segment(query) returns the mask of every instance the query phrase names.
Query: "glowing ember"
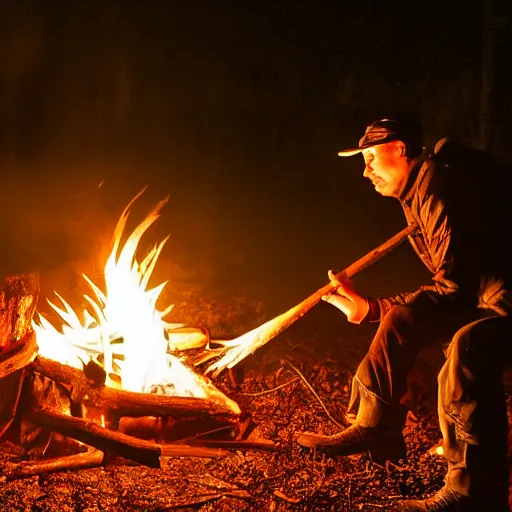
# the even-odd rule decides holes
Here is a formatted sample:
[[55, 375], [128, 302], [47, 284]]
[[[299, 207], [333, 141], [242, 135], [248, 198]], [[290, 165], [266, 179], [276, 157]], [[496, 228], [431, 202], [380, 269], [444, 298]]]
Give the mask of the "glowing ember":
[[139, 263], [135, 257], [138, 245], [145, 232], [158, 218], [161, 209], [168, 199], [162, 200], [135, 230], [127, 238], [125, 244], [121, 248], [121, 240], [132, 204], [140, 196], [142, 191], [129, 204], [120, 217], [113, 236], [113, 247], [105, 267], [105, 293], [84, 275], [93, 292], [92, 296], [85, 295], [92, 313], [85, 309], [80, 317], [61, 296], [57, 295], [62, 305], [58, 306], [48, 301], [64, 323], [59, 330], [40, 314], [35, 326], [40, 355], [77, 368], [82, 368], [92, 358], [102, 365], [107, 375], [106, 385], [121, 387], [127, 390], [141, 392], [160, 392], [181, 396], [193, 396], [226, 403], [236, 414], [240, 412], [238, 405], [216, 389], [208, 379], [187, 367], [176, 357], [168, 353], [168, 333], [183, 325], [167, 323], [164, 319], [172, 309], [172, 305], [160, 312], [156, 307], [156, 303], [166, 283], [146, 290], [158, 258], [167, 239], [154, 246]]
[[444, 455], [444, 450], [442, 444], [438, 444], [440, 445], [435, 445], [428, 450], [428, 453], [431, 455], [442, 456]]

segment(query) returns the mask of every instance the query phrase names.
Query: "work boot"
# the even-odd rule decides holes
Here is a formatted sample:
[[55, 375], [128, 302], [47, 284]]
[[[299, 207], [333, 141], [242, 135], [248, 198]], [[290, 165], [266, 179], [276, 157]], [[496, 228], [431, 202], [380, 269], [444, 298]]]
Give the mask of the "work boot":
[[369, 452], [372, 459], [377, 464], [384, 465], [387, 460], [394, 462], [401, 458], [405, 457], [406, 449], [404, 439], [401, 432], [391, 432], [378, 427], [364, 427], [354, 424], [343, 431], [330, 436], [326, 436], [308, 432], [301, 433], [296, 439], [297, 443], [304, 447], [317, 450], [330, 456], [345, 456], [365, 453]]
[[429, 498], [422, 500], [404, 500], [398, 503], [393, 510], [396, 512], [483, 512], [487, 510], [497, 512], [502, 512], [492, 508], [492, 504], [490, 507], [475, 504], [474, 500], [468, 496], [463, 495], [445, 486], [438, 492]]
[[358, 380], [354, 379], [349, 409], [354, 410], [354, 403], [358, 403], [357, 414], [352, 425], [341, 432], [331, 436], [325, 436], [307, 432], [299, 434], [295, 441], [302, 446], [320, 451], [329, 455], [345, 456], [369, 452], [372, 459], [375, 463], [384, 465], [387, 459], [394, 462], [401, 458], [405, 458], [406, 452], [405, 442], [402, 433], [403, 426], [405, 421], [406, 409], [400, 406], [393, 406], [385, 402], [374, 393], [365, 388]]

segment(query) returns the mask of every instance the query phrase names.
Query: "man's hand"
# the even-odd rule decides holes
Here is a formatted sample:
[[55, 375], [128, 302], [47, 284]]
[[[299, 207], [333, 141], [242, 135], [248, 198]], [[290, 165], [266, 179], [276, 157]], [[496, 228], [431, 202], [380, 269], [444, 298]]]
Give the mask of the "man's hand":
[[367, 314], [369, 309], [369, 304], [367, 300], [354, 291], [350, 282], [348, 281], [340, 281], [330, 269], [328, 275], [332, 285], [335, 287], [332, 293], [323, 296], [321, 299], [335, 306], [347, 316], [347, 320], [352, 323], [360, 324]]

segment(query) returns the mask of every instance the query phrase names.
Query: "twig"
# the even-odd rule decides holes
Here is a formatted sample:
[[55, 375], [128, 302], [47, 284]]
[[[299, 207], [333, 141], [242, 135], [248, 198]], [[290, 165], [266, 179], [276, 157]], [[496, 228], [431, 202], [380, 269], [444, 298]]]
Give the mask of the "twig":
[[196, 447], [228, 449], [243, 450], [258, 450], [274, 452], [282, 450], [278, 446], [271, 442], [262, 442], [238, 440], [228, 441], [230, 440], [206, 440], [196, 439], [194, 440], [190, 440], [186, 446]]
[[196, 435], [183, 438], [180, 439], [176, 442], [182, 444], [180, 443], [186, 444], [190, 441], [197, 439], [204, 436], [230, 429], [232, 429], [235, 427], [232, 425], [227, 425], [205, 432], [201, 432], [196, 434]]
[[275, 496], [280, 498], [289, 503], [297, 504], [301, 502], [301, 498], [293, 498], [286, 495], [282, 492], [278, 490], [275, 490], [273, 493]]
[[296, 372], [306, 385], [320, 404], [324, 410], [329, 419], [337, 426], [341, 428], [347, 427], [347, 424], [338, 422], [330, 413], [325, 405], [313, 388], [299, 369], [289, 361], [285, 359], [284, 361]]
[[293, 377], [293, 378], [286, 382], [280, 385], [270, 389], [255, 393], [240, 393], [240, 395], [244, 396], [255, 397], [264, 395], [269, 394], [285, 387], [299, 380], [301, 378], [299, 377]]

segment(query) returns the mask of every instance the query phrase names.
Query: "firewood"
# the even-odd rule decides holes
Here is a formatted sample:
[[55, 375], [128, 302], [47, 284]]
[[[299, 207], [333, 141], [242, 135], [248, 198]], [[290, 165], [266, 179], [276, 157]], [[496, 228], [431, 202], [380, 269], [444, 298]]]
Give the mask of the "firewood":
[[28, 419], [38, 425], [72, 438], [105, 452], [112, 453], [126, 459], [155, 468], [161, 468], [161, 457], [202, 457], [207, 458], [224, 456], [227, 452], [220, 449], [187, 446], [183, 445], [163, 445], [143, 440], [107, 429], [91, 420], [69, 416], [48, 408], [29, 409], [26, 414]]
[[32, 365], [33, 370], [55, 381], [83, 388], [83, 392], [76, 393], [83, 397], [83, 405], [88, 409], [99, 409], [107, 411], [112, 415], [120, 418], [124, 416], [138, 417], [145, 416], [170, 416], [174, 418], [193, 417], [205, 417], [216, 416], [235, 419], [239, 416], [222, 403], [213, 402], [205, 398], [172, 396], [133, 392], [115, 389], [104, 386], [94, 388], [88, 385], [84, 375], [81, 371], [55, 361], [38, 356]]
[[103, 452], [94, 448], [89, 447], [87, 451], [71, 455], [12, 464], [8, 464], [3, 468], [2, 475], [2, 480], [6, 481], [10, 481], [63, 470], [73, 470], [97, 467], [103, 465], [104, 456]]
[[14, 420], [20, 400], [23, 383], [27, 373], [25, 368], [35, 359], [37, 352], [37, 346], [35, 337], [32, 327], [32, 321], [38, 297], [38, 274], [28, 274], [30, 275], [11, 276], [4, 279], [0, 284], [0, 440]]
[[26, 366], [32, 362], [37, 355], [37, 346], [35, 332], [31, 332], [20, 341], [13, 345], [10, 350], [0, 354], [0, 380], [12, 373]]
[[204, 328], [182, 327], [170, 329], [165, 332], [168, 340], [168, 348], [171, 353], [195, 349], [203, 349], [206, 347], [210, 340], [209, 332]]

